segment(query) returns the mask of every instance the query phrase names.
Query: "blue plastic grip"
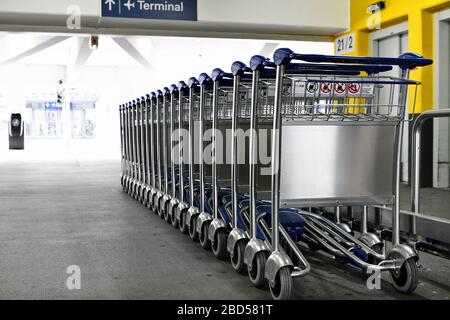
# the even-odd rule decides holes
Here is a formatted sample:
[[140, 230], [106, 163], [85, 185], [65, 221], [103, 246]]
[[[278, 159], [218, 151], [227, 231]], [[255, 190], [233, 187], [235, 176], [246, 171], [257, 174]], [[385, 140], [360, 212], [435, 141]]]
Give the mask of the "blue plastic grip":
[[188, 83], [188, 87], [191, 88], [198, 86], [199, 82], [198, 81], [195, 77], [191, 77], [190, 79], [189, 77]]
[[276, 65], [288, 65], [293, 60], [301, 60], [307, 62], [314, 62], [321, 63], [325, 62], [330, 63], [342, 63], [347, 64], [351, 63], [358, 64], [379, 64], [396, 65], [403, 69], [414, 69], [414, 68], [427, 66], [432, 64], [433, 60], [424, 58], [418, 54], [412, 53], [407, 53], [402, 55], [398, 58], [374, 57], [343, 56], [332, 56], [312, 54], [298, 54], [287, 48], [282, 48], [275, 51], [274, 56], [274, 61]]
[[170, 86], [170, 92], [173, 93], [178, 91], [178, 89], [177, 85], [173, 84]]
[[231, 72], [233, 75], [234, 76], [238, 76], [238, 75], [242, 76], [243, 75], [247, 72], [247, 73], [253, 71], [242, 62], [240, 61], [236, 61], [232, 64], [231, 68]]
[[206, 73], [201, 73], [198, 78], [199, 83], [202, 85], [212, 81], [212, 80], [208, 74]]
[[168, 87], [164, 87], [163, 90], [163, 95], [170, 95], [170, 91]]
[[252, 57], [250, 61], [250, 67], [253, 71], [257, 70], [261, 71], [265, 69], [266, 67], [269, 68], [276, 68], [276, 67], [275, 63], [271, 62], [270, 60], [263, 56], [259, 55], [256, 55]]
[[187, 84], [183, 81], [180, 81], [178, 84], [178, 88], [180, 91], [188, 89], [188, 88]]
[[227, 78], [232, 79], [233, 77], [234, 76], [230, 73], [227, 73], [223, 71], [223, 70], [219, 68], [215, 68], [212, 72], [211, 74], [211, 78], [215, 81], [222, 80], [220, 79]]

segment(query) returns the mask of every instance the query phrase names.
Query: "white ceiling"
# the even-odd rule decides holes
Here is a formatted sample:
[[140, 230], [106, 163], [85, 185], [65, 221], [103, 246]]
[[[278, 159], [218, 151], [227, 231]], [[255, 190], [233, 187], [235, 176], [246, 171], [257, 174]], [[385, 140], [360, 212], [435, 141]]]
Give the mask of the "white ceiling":
[[123, 37], [100, 36], [98, 49], [92, 51], [88, 45], [89, 36], [33, 33], [0, 33], [0, 98], [0, 105], [11, 104], [20, 97], [38, 96], [41, 94], [54, 95], [59, 79], [64, 79], [73, 94], [87, 94], [110, 95], [109, 99], [132, 98], [161, 88], [204, 72], [209, 73], [217, 66], [229, 72], [232, 63], [237, 60], [247, 63], [254, 54], [262, 54], [270, 58], [277, 47], [288, 47], [298, 52], [333, 54], [333, 44], [317, 42], [245, 40], [234, 39], [188, 38], [145, 36]]

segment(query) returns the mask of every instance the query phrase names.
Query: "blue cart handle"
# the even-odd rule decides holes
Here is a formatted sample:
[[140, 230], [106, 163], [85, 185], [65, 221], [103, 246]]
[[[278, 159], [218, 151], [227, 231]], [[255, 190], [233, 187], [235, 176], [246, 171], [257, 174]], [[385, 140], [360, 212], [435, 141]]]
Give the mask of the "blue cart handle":
[[252, 69], [246, 66], [243, 62], [239, 61], [235, 61], [232, 65], [231, 68], [231, 72], [233, 75], [234, 76], [242, 76], [247, 73], [247, 74], [252, 72]]
[[164, 94], [163, 94], [162, 90], [157, 90], [156, 94], [157, 92], [157, 98], [163, 97]]
[[275, 63], [274, 63], [267, 58], [263, 56], [259, 55], [256, 55], [252, 57], [250, 61], [250, 67], [253, 71], [260, 70], [258, 71], [263, 71], [264, 69], [269, 68], [275, 69], [276, 67]]
[[[374, 74], [388, 71], [392, 70], [392, 66], [384, 65], [346, 65], [344, 70], [342, 65], [320, 64], [309, 63], [307, 64], [292, 64], [287, 67], [286, 72], [294, 72], [298, 71], [303, 72], [307, 70], [323, 70], [330, 71], [335, 70], [346, 71], [351, 71], [349, 75], [355, 75], [354, 71], [363, 71], [369, 74]], [[256, 55], [251, 58], [250, 63], [252, 70], [267, 71], [269, 76], [276, 67], [276, 65], [268, 59], [260, 55]], [[328, 71], [327, 74], [331, 74]], [[314, 74], [319, 74], [315, 72]]]
[[177, 85], [173, 84], [170, 86], [170, 92], [173, 93], [177, 92], [178, 90], [178, 89]]
[[213, 70], [211, 74], [211, 79], [212, 77], [213, 81], [217, 81], [225, 78], [232, 79], [233, 79], [233, 74], [224, 72], [222, 69], [218, 68], [217, 68]]
[[178, 90], [181, 91], [186, 91], [188, 88], [187, 84], [184, 81], [180, 81], [178, 84]]
[[198, 80], [200, 84], [201, 85], [206, 84], [212, 82], [212, 80], [207, 73], [201, 73], [198, 78]]
[[170, 95], [170, 89], [168, 87], [164, 87], [163, 90], [164, 95], [166, 95], [166, 96]]
[[274, 61], [276, 65], [288, 65], [293, 60], [300, 60], [308, 62], [312, 62], [321, 63], [325, 62], [330, 63], [339, 63], [372, 64], [379, 64], [396, 65], [403, 69], [414, 69], [414, 68], [427, 66], [432, 64], [433, 60], [424, 58], [418, 54], [412, 53], [406, 53], [397, 58], [375, 57], [342, 56], [333, 56], [310, 54], [298, 54], [287, 48], [283, 48], [275, 51], [274, 56]]
[[188, 82], [188, 86], [189, 88], [193, 88], [198, 86], [199, 82], [195, 77], [190, 77], [192, 78], [189, 78]]

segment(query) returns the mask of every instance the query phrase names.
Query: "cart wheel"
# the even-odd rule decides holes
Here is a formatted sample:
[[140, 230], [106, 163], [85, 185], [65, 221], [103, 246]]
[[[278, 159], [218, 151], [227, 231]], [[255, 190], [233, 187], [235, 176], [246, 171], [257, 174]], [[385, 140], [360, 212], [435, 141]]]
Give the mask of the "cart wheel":
[[246, 266], [244, 262], [244, 254], [246, 243], [242, 240], [241, 240], [236, 243], [232, 258], [231, 259], [231, 263], [235, 271], [241, 274], [244, 274], [246, 270]]
[[211, 248], [211, 242], [209, 239], [208, 234], [210, 222], [204, 222], [202, 226], [201, 232], [199, 235], [199, 240], [202, 247], [206, 250], [210, 250]]
[[186, 220], [186, 211], [182, 211], [180, 215], [179, 228], [182, 233], [187, 234], [188, 232], [188, 227], [185, 220]]
[[165, 204], [164, 217], [165, 221], [170, 224], [171, 224], [171, 216], [169, 215], [168, 208], [168, 204]]
[[275, 300], [290, 300], [292, 295], [292, 279], [291, 272], [289, 267], [282, 267], [278, 272], [275, 278], [274, 283], [269, 286], [272, 297]]
[[177, 221], [176, 217], [174, 213], [173, 216], [171, 218], [171, 223], [174, 228], [175, 228], [179, 227], [178, 223], [178, 219]]
[[195, 242], [197, 242], [199, 239], [199, 235], [196, 229], [197, 221], [197, 217], [196, 215], [191, 218], [191, 220], [188, 230], [189, 228], [189, 235], [191, 239]]
[[266, 281], [264, 275], [265, 271], [265, 267], [267, 260], [267, 255], [265, 252], [261, 251], [255, 255], [251, 265], [252, 266], [248, 265], [248, 274], [251, 281], [256, 287], [261, 289], [265, 287], [266, 285]]
[[221, 260], [225, 260], [227, 256], [226, 243], [227, 245], [227, 237], [225, 229], [218, 229], [216, 233], [212, 245], [212, 249], [213, 253], [217, 258]]
[[412, 257], [404, 262], [397, 275], [395, 272], [391, 271], [391, 276], [393, 281], [393, 285], [396, 290], [402, 293], [408, 294], [413, 292], [416, 288], [418, 284], [418, 270], [416, 262]]

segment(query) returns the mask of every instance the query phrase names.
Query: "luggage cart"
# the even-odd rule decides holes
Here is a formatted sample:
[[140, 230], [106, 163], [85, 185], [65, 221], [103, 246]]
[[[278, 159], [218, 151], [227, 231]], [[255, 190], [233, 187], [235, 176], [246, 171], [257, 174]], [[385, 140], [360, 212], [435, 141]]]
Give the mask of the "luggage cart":
[[172, 182], [173, 175], [171, 174], [170, 167], [171, 158], [170, 153], [171, 150], [168, 148], [169, 144], [170, 134], [169, 134], [171, 114], [170, 112], [171, 102], [171, 95], [169, 87], [164, 87], [163, 91], [162, 104], [162, 143], [163, 165], [164, 196], [162, 197], [160, 205], [161, 216], [166, 222], [170, 223], [170, 216], [168, 212], [168, 207], [171, 200], [170, 190], [170, 186]]
[[227, 258], [227, 238], [229, 231], [229, 226], [225, 220], [231, 221], [227, 217], [224, 200], [226, 196], [230, 197], [231, 192], [229, 186], [231, 182], [231, 176], [230, 167], [227, 163], [227, 159], [222, 158], [228, 154], [223, 149], [223, 144], [217, 142], [219, 138], [218, 132], [221, 132], [221, 137], [226, 136], [226, 130], [231, 127], [231, 114], [233, 94], [233, 75], [217, 68], [212, 71], [211, 77], [213, 82], [212, 115], [212, 192], [212, 199], [213, 219], [209, 225], [208, 236], [210, 241], [213, 254], [219, 259], [223, 260]]
[[[264, 198], [267, 191], [271, 192], [270, 180], [268, 188], [266, 180], [271, 176], [258, 173], [261, 169], [258, 160], [258, 148], [256, 142], [263, 137], [258, 131], [269, 126], [273, 126], [273, 111], [276, 73], [275, 72], [276, 65], [261, 56], [254, 56], [250, 62], [253, 73], [252, 101], [250, 134], [250, 191], [249, 208], [251, 219], [251, 232], [252, 238], [246, 247], [244, 257], [250, 279], [258, 288], [265, 284], [265, 266], [272, 244], [271, 229], [271, 202], [262, 201], [258, 198]], [[296, 242], [304, 234], [305, 220], [298, 215], [298, 210], [289, 208], [279, 209], [280, 251], [290, 258], [293, 265], [289, 267], [294, 270], [293, 275], [297, 277], [306, 275], [310, 269], [309, 264], [297, 247]], [[374, 67], [357, 66], [357, 69], [350, 67], [344, 69], [340, 66], [332, 65], [320, 65], [309, 64], [297, 66], [296, 71], [306, 75], [347, 75], [359, 75], [360, 71], [373, 72]], [[271, 285], [272, 294], [276, 300], [288, 297], [291, 286], [287, 286], [283, 293]], [[377, 71], [382, 70], [386, 71], [390, 69], [389, 65], [384, 67], [377, 66]]]
[[149, 109], [149, 119], [148, 123], [149, 129], [149, 138], [150, 160], [151, 182], [147, 197], [148, 197], [147, 205], [150, 210], [154, 212], [156, 211], [156, 196], [158, 192], [157, 185], [157, 165], [156, 156], [157, 152], [156, 137], [156, 93], [151, 91], [149, 98], [150, 102], [148, 107]]
[[179, 104], [178, 100], [179, 96], [178, 88], [174, 83], [170, 87], [170, 122], [169, 126], [170, 152], [170, 156], [171, 162], [170, 167], [172, 179], [170, 190], [171, 192], [171, 199], [168, 205], [167, 213], [169, 217], [171, 223], [173, 227], [178, 227], [178, 222], [175, 216], [175, 210], [180, 202], [179, 197], [179, 193], [177, 193], [177, 188], [179, 188], [180, 182], [179, 165], [176, 163], [179, 159], [179, 154], [176, 153], [175, 148], [175, 141], [177, 137], [175, 132], [179, 130], [178, 129], [179, 117], [178, 119], [179, 111]]
[[132, 162], [131, 171], [132, 172], [131, 177], [129, 181], [129, 188], [128, 192], [130, 196], [134, 197], [136, 191], [137, 175], [137, 164], [136, 157], [137, 159], [136, 148], [136, 134], [135, 136], [136, 129], [135, 125], [136, 115], [136, 101], [134, 100], [129, 103], [129, 117], [130, 139], [130, 150]]
[[145, 154], [144, 131], [144, 111], [146, 102], [145, 101], [145, 96], [137, 99], [136, 121], [137, 135], [137, 144], [136, 149], [137, 147], [138, 161], [138, 176], [137, 189], [135, 197], [138, 201], [142, 203], [144, 199], [145, 175]]
[[139, 182], [140, 178], [139, 161], [139, 151], [138, 153], [139, 147], [138, 149], [139, 143], [139, 130], [138, 125], [139, 111], [138, 113], [139, 98], [138, 98], [134, 100], [133, 101], [133, 120], [132, 127], [134, 138], [133, 143], [134, 161], [134, 165], [135, 177], [133, 185], [133, 190], [132, 197], [136, 199], [137, 199]]
[[184, 158], [185, 156], [185, 150], [189, 151], [186, 145], [186, 140], [182, 133], [188, 131], [189, 121], [189, 86], [183, 81], [178, 82], [178, 158], [179, 173], [178, 196], [179, 203], [175, 209], [175, 220], [172, 222], [175, 227], [177, 224], [181, 232], [187, 234], [188, 232], [188, 226], [186, 222], [186, 218], [187, 210], [191, 207], [187, 201], [186, 190], [189, 187], [188, 182], [187, 173], [189, 173], [189, 169]]
[[125, 139], [124, 139], [126, 146], [125, 150], [126, 158], [126, 175], [124, 180], [125, 190], [128, 194], [130, 192], [132, 175], [132, 166], [131, 143], [131, 138], [130, 117], [130, 102], [124, 104], [123, 109], [124, 125]]
[[213, 218], [213, 213], [212, 180], [212, 148], [210, 153], [206, 152], [204, 144], [206, 142], [212, 143], [212, 131], [211, 134], [211, 139], [207, 139], [208, 136], [206, 132], [212, 127], [213, 113], [213, 82], [207, 73], [201, 73], [198, 78], [200, 87], [199, 98], [199, 131], [200, 133], [198, 142], [199, 146], [200, 171], [200, 214], [198, 215], [196, 228], [199, 236], [199, 242], [205, 250], [211, 250], [211, 242], [208, 234], [209, 226]]
[[123, 104], [119, 106], [120, 123], [121, 155], [121, 185], [123, 189], [123, 191], [126, 191], [126, 184], [125, 182], [127, 178], [127, 162], [126, 147], [127, 149], [126, 142], [126, 137], [125, 116], [125, 109]]
[[[238, 127], [237, 119], [232, 119], [238, 114], [234, 112], [240, 103], [249, 102], [248, 87], [235, 86], [234, 74], [226, 73], [220, 69], [214, 69], [211, 77], [213, 81], [212, 92], [212, 113], [212, 150], [212, 173], [211, 208], [213, 219], [208, 221], [209, 225], [208, 236], [215, 256], [223, 260], [230, 255], [233, 268], [240, 273], [246, 269], [243, 260], [243, 242], [247, 237], [243, 231], [244, 237], [240, 238], [241, 232], [236, 229], [233, 234], [233, 239], [228, 243], [229, 235], [233, 230], [234, 224], [238, 230], [246, 230], [246, 226], [240, 210], [242, 202], [246, 200], [245, 195], [240, 194], [238, 188], [248, 186], [248, 181], [243, 177], [238, 177], [238, 170], [243, 171], [245, 164], [240, 165], [235, 161], [233, 166], [232, 156], [236, 152], [227, 152], [225, 142], [230, 140]], [[236, 142], [232, 142], [232, 150], [237, 151]], [[242, 62], [237, 63], [242, 70], [246, 68]], [[233, 210], [237, 211], [235, 216]], [[201, 230], [201, 225], [197, 227]]]
[[[394, 286], [398, 291], [408, 293], [414, 291], [417, 285], [417, 255], [412, 248], [399, 242], [399, 183], [401, 139], [405, 115], [408, 87], [413, 86], [416, 90], [420, 83], [408, 80], [410, 69], [431, 64], [431, 61], [413, 54], [406, 54], [397, 59], [384, 58], [341, 57], [297, 54], [288, 49], [280, 49], [275, 52], [276, 78], [274, 97], [272, 147], [272, 225], [278, 225], [280, 207], [297, 208], [306, 225], [301, 240], [335, 256], [341, 262], [352, 264], [365, 270], [390, 271]], [[393, 246], [386, 255], [375, 251], [364, 241], [354, 237], [335, 223], [305, 208], [354, 206], [393, 205], [392, 221], [394, 237]], [[265, 274], [274, 297], [288, 297], [292, 279], [296, 274], [291, 272], [291, 263], [286, 255], [280, 251], [279, 233], [272, 227], [272, 252], [266, 263]], [[369, 75], [349, 76], [305, 76], [304, 66], [291, 62], [294, 60], [322, 64], [333, 69], [365, 71], [361, 66], [369, 69], [371, 64], [375, 70], [366, 71]], [[393, 65], [398, 65], [402, 70], [402, 78], [385, 77], [374, 75]], [[380, 97], [381, 88], [388, 88], [388, 97]]]
[[196, 139], [196, 124], [198, 124], [200, 112], [200, 108], [199, 83], [197, 79], [192, 77], [188, 80], [189, 94], [188, 98], [189, 102], [189, 113], [188, 111], [189, 123], [188, 128], [189, 134], [188, 145], [189, 153], [189, 188], [188, 197], [190, 206], [187, 212], [185, 221], [187, 225], [190, 238], [194, 241], [198, 241], [197, 222], [198, 215], [200, 214], [199, 193], [199, 167], [196, 163], [195, 154], [199, 155], [199, 148], [198, 139]]
[[[231, 69], [233, 77], [233, 91], [231, 136], [232, 134], [231, 147], [231, 224], [232, 229], [227, 238], [227, 248], [233, 268], [239, 273], [244, 273], [247, 268], [244, 262], [244, 253], [245, 247], [250, 238], [249, 237], [247, 226], [243, 221], [243, 214], [247, 214], [247, 211], [242, 210], [242, 204], [248, 200], [248, 196], [241, 193], [243, 188], [248, 188], [248, 168], [245, 167], [248, 165], [248, 156], [247, 152], [248, 148], [244, 146], [244, 151], [245, 159], [244, 164], [238, 164], [238, 147], [239, 137], [238, 129], [242, 132], [246, 131], [249, 125], [248, 121], [251, 97], [251, 69], [247, 67], [244, 63], [237, 61], [232, 64]], [[246, 141], [244, 138], [244, 145]]]
[[150, 169], [151, 160], [150, 158], [151, 154], [150, 147], [151, 149], [150, 138], [150, 122], [149, 124], [150, 116], [150, 109], [151, 101], [150, 94], [145, 95], [144, 113], [143, 117], [144, 125], [144, 129], [143, 133], [144, 137], [143, 142], [145, 145], [144, 149], [145, 155], [145, 167], [144, 171], [145, 179], [142, 198], [142, 204], [147, 207], [149, 206], [149, 194], [151, 191], [152, 186], [151, 177], [151, 167]]
[[164, 196], [164, 185], [163, 187], [164, 179], [164, 165], [163, 161], [164, 147], [162, 141], [163, 132], [162, 128], [163, 124], [163, 117], [164, 113], [163, 108], [163, 99], [164, 95], [161, 90], [157, 90], [156, 93], [156, 111], [155, 109], [156, 118], [155, 122], [156, 126], [156, 163], [157, 185], [157, 192], [155, 196], [155, 213], [162, 217], [162, 208], [161, 204]]

